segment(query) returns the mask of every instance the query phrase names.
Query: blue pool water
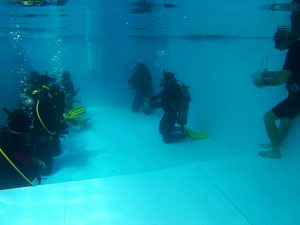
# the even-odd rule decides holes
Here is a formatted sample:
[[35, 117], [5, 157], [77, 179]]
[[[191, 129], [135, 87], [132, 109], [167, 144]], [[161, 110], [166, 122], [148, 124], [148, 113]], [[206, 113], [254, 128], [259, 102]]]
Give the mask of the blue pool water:
[[[264, 70], [281, 70], [286, 53], [274, 49], [272, 37], [278, 25], [290, 26], [290, 12], [262, 10], [260, 6], [275, 1], [233, 1], [171, 0], [167, 1], [159, 0], [70, 0], [61, 6], [53, 4], [42, 6], [24, 6], [11, 0], [3, 0], [0, 4], [0, 45], [1, 53], [0, 70], [2, 81], [0, 85], [0, 101], [2, 108], [14, 109], [18, 107], [19, 83], [28, 72], [33, 70], [58, 76], [65, 70], [70, 71], [75, 86], [79, 88], [78, 98], [87, 108], [86, 115], [91, 119], [85, 127], [71, 127], [68, 134], [61, 140], [62, 154], [54, 158], [52, 175], [42, 177], [42, 185], [0, 191], [0, 224], [115, 224], [226, 225], [298, 225], [300, 204], [299, 162], [300, 158], [298, 137], [300, 122], [297, 118], [284, 144], [282, 160], [260, 158], [257, 154], [260, 150], [259, 143], [269, 143], [263, 123], [263, 114], [287, 95], [284, 86], [261, 89], [255, 88], [250, 77]], [[157, 129], [163, 113], [161, 109], [148, 116], [130, 111], [133, 95], [127, 84], [137, 59], [145, 61], [153, 76], [154, 92], [159, 92], [163, 69], [175, 72], [178, 79], [189, 85], [192, 98], [187, 126], [194, 130], [208, 131], [209, 139], [196, 141], [186, 140], [172, 144], [164, 144]], [[0, 113], [0, 123], [5, 126], [7, 120], [5, 113]]]

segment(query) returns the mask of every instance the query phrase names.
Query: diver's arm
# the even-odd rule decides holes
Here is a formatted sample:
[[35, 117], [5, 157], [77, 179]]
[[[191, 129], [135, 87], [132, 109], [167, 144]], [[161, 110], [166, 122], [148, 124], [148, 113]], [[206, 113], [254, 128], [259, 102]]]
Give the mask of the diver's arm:
[[161, 102], [163, 91], [162, 91], [156, 95], [152, 96], [148, 98], [147, 103], [150, 104], [151, 108], [160, 108], [161, 106]]
[[283, 70], [279, 71], [265, 71], [261, 73], [261, 78], [258, 79], [254, 81], [254, 84], [258, 87], [262, 88], [268, 86], [275, 86], [285, 84], [288, 80], [291, 74], [292, 73], [288, 70]]
[[262, 74], [262, 78], [265, 86], [275, 86], [285, 84], [288, 80], [291, 74], [291, 72], [287, 70], [282, 70], [280, 71], [266, 71]]

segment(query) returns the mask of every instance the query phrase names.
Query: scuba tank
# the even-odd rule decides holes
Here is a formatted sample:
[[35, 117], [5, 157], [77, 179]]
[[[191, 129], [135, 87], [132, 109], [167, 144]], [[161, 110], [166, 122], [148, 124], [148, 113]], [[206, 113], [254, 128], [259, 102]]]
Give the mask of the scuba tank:
[[180, 102], [180, 104], [177, 116], [177, 123], [183, 126], [187, 124], [188, 113], [189, 109], [189, 105], [191, 100], [191, 96], [189, 90], [190, 87], [181, 82], [181, 86], [180, 84], [182, 94]]

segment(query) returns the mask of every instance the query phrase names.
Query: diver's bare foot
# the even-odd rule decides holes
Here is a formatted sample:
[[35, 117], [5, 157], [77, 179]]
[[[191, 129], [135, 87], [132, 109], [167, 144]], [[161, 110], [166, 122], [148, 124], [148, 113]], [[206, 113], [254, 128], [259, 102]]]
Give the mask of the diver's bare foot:
[[272, 146], [269, 142], [269, 144], [265, 144], [261, 143], [260, 145], [259, 143], [260, 147], [262, 147], [264, 149], [268, 149], [272, 148]]
[[[259, 144], [261, 148], [266, 149], [271, 149], [272, 148], [272, 144], [270, 143], [266, 144], [260, 143], [262, 144]], [[280, 148], [286, 148], [286, 146], [282, 145], [280, 145]]]
[[282, 153], [271, 150], [267, 150], [269, 151], [260, 151], [258, 154], [263, 157], [275, 159], [279, 159], [281, 158], [281, 154]]

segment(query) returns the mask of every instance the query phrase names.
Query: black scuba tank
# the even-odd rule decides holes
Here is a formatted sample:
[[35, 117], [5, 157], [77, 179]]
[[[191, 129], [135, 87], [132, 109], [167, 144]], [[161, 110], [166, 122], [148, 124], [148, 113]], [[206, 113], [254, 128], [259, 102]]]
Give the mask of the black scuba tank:
[[189, 89], [190, 87], [182, 83], [180, 86], [181, 88], [182, 96], [181, 94], [180, 104], [177, 117], [177, 123], [181, 125], [186, 125], [187, 123], [188, 114], [190, 101], [191, 101], [191, 97]]

